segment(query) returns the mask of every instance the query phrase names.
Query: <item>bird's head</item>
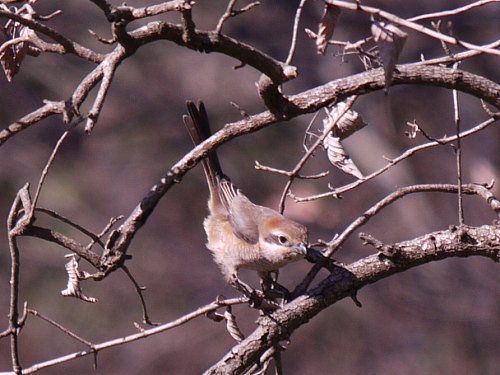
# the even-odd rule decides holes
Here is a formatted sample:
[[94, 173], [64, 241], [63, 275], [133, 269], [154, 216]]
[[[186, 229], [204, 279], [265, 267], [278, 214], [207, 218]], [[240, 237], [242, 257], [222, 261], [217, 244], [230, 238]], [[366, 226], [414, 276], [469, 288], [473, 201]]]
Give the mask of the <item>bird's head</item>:
[[263, 219], [259, 231], [259, 243], [262, 254], [269, 262], [276, 265], [276, 269], [288, 263], [304, 258], [307, 252], [308, 232], [306, 227], [292, 220], [288, 219], [281, 215], [277, 214]]

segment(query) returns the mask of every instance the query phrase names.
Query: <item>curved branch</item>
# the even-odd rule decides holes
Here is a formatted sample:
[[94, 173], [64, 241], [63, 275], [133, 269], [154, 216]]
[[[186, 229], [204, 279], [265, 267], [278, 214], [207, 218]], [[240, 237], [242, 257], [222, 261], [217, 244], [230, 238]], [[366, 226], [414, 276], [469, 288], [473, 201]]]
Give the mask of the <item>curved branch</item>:
[[453, 228], [449, 230], [436, 232], [411, 240], [388, 246], [395, 251], [391, 258], [378, 254], [374, 254], [344, 267], [337, 267], [319, 286], [304, 294], [270, 315], [259, 320], [258, 327], [250, 336], [234, 347], [217, 363], [208, 370], [205, 374], [240, 374], [252, 366], [269, 347], [283, 340], [288, 340], [291, 334], [302, 325], [306, 323], [321, 311], [340, 300], [354, 294], [363, 287], [394, 274], [419, 265], [433, 261], [453, 257], [484, 256], [498, 262], [500, 250], [500, 226], [490, 226]]
[[80, 256], [86, 260], [96, 268], [99, 269], [100, 265], [100, 256], [96, 253], [86, 248], [75, 240], [53, 230], [37, 226], [31, 225], [23, 232], [23, 236], [30, 236], [35, 237], [49, 241], [57, 244], [71, 251]]
[[[500, 109], [500, 85], [486, 78], [465, 71], [437, 66], [419, 66], [406, 64], [397, 66], [393, 78], [392, 85], [409, 84], [421, 84], [453, 89], [470, 94], [491, 104]], [[384, 88], [384, 75], [382, 67], [343, 78], [338, 79], [290, 97], [290, 101], [297, 106], [299, 111], [312, 112], [335, 101], [343, 100], [352, 95], [358, 95]]]
[[142, 27], [130, 32], [129, 36], [134, 39], [138, 45], [143, 45], [155, 41], [164, 39], [169, 40], [179, 45], [201, 52], [209, 53], [214, 52], [220, 53], [234, 58], [252, 67], [271, 78], [275, 84], [279, 84], [296, 77], [297, 73], [295, 67], [286, 64], [277, 60], [257, 49], [249, 45], [227, 36], [213, 32], [209, 32], [197, 30], [190, 37], [188, 41], [183, 39], [184, 30], [181, 26], [169, 23], [159, 22], [151, 22]]
[[64, 101], [54, 102], [50, 101], [46, 101], [44, 105], [19, 119], [2, 130], [0, 130], [0, 146], [10, 138], [23, 130], [28, 127], [32, 125], [37, 123], [45, 118], [55, 114], [61, 114], [65, 117], [66, 109], [66, 105]]

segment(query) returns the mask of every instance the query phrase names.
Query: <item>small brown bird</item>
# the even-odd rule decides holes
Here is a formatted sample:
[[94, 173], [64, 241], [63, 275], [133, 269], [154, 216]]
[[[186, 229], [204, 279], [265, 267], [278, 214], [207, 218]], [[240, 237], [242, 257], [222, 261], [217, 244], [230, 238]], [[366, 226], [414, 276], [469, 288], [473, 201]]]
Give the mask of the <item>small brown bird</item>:
[[[215, 151], [210, 151], [203, 161], [203, 165], [209, 188], [210, 196], [208, 202], [209, 214], [204, 222], [204, 228], [208, 238], [207, 246], [228, 282], [246, 295], [253, 291], [238, 278], [237, 271], [241, 268], [257, 271], [263, 280], [269, 280], [268, 276], [270, 271], [276, 271], [282, 266], [305, 257], [307, 251], [308, 233], [306, 227], [296, 222], [286, 218], [275, 210], [254, 204], [238, 189], [231, 182], [222, 172], [219, 160]], [[182, 116], [184, 123], [195, 145], [199, 144], [212, 135], [207, 114], [204, 104], [200, 101], [198, 107], [192, 102], [188, 100], [187, 107], [189, 115]]]

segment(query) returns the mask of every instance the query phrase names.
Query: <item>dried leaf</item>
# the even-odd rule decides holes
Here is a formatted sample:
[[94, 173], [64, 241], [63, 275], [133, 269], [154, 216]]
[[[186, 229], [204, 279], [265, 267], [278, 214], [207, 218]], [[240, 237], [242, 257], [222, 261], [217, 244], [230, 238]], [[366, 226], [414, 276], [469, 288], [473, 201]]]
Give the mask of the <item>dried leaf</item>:
[[221, 314], [215, 311], [210, 311], [205, 314], [205, 316], [208, 318], [214, 321], [215, 322], [219, 322], [225, 319], [224, 315]]
[[0, 53], [0, 62], [5, 74], [8, 81], [11, 82], [12, 78], [17, 72], [18, 68], [15, 62], [14, 51], [12, 46], [4, 46], [4, 43], [8, 42], [11, 38], [9, 31], [0, 25], [0, 47], [2, 50]]
[[328, 42], [332, 36], [339, 16], [342, 8], [329, 4], [325, 4], [325, 5], [322, 17], [318, 26], [318, 30], [316, 42], [317, 50], [318, 54], [324, 54], [328, 45]]
[[[345, 111], [346, 106], [346, 102], [340, 102], [327, 113], [327, 117], [323, 121], [324, 129], [331, 129], [333, 133], [333, 135], [341, 139], [345, 139], [346, 138], [367, 125], [363, 120], [361, 116], [357, 112], [350, 110]], [[332, 128], [332, 123], [336, 123], [334, 127]]]
[[363, 178], [363, 175], [346, 152], [344, 148], [341, 143], [340, 139], [330, 134], [325, 138], [324, 142], [324, 146], [327, 151], [328, 158], [332, 164], [336, 167], [340, 169], [344, 172], [354, 176], [359, 179]]
[[[28, 41], [33, 40], [38, 38], [34, 30], [18, 22], [8, 21], [4, 27], [0, 26], [0, 48], [3, 46], [2, 52], [0, 54], [0, 62], [8, 81], [11, 82], [14, 76], [19, 72], [21, 64], [26, 55], [35, 56], [39, 56], [41, 50]], [[22, 16], [27, 19], [33, 19], [34, 10], [30, 5], [26, 4], [18, 9], [14, 7], [15, 13]], [[6, 47], [4, 43], [9, 43]]]
[[412, 122], [413, 123], [407, 122], [406, 124], [410, 129], [409, 131], [405, 131], [405, 135], [410, 139], [415, 139], [417, 134], [420, 132], [420, 129], [416, 121]]
[[226, 320], [226, 327], [231, 336], [238, 342], [241, 342], [244, 338], [244, 336], [237, 325], [235, 316], [232, 314], [231, 307], [227, 305], [227, 309], [224, 313], [224, 317]]
[[65, 266], [66, 270], [68, 274], [68, 281], [66, 289], [62, 290], [61, 293], [64, 296], [69, 296], [78, 298], [86, 302], [93, 303], [97, 302], [97, 298], [86, 296], [82, 291], [80, 285], [80, 279], [86, 279], [88, 275], [84, 272], [79, 271], [78, 266], [78, 262], [74, 254], [69, 255], [70, 260]]
[[394, 70], [400, 54], [407, 38], [407, 34], [394, 25], [386, 22], [373, 21], [371, 27], [371, 31], [375, 41], [378, 45], [381, 60], [383, 65], [385, 76], [385, 89], [387, 90], [390, 84]]

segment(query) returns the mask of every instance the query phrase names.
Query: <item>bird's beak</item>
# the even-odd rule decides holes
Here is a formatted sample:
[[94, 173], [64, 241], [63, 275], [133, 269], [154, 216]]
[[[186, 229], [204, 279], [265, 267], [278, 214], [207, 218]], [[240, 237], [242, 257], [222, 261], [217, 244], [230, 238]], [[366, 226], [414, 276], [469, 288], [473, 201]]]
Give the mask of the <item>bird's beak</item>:
[[295, 249], [299, 255], [306, 256], [307, 252], [307, 248], [306, 244], [302, 243], [299, 243], [295, 248]]

